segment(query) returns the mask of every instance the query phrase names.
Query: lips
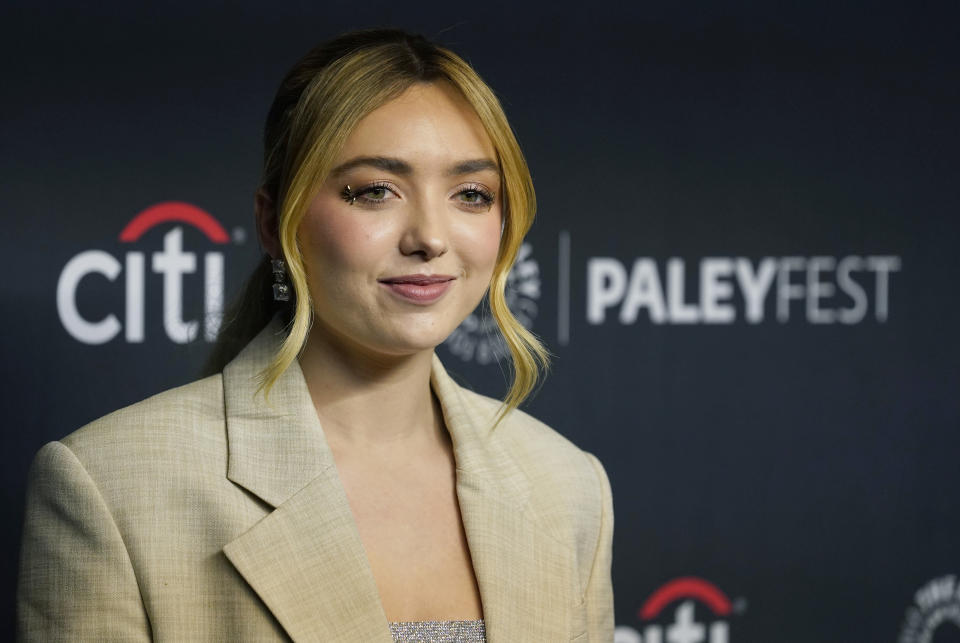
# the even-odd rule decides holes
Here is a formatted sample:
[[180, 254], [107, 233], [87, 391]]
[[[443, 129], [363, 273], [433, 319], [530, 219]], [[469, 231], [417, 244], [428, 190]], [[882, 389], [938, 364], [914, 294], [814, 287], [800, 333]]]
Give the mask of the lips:
[[420, 305], [430, 304], [439, 299], [448, 289], [455, 277], [450, 275], [426, 275], [419, 274], [394, 277], [378, 280], [381, 284], [397, 297], [409, 303]]
[[427, 285], [452, 281], [455, 277], [448, 275], [406, 275], [408, 276], [393, 277], [380, 280], [381, 283], [392, 284], [404, 284]]

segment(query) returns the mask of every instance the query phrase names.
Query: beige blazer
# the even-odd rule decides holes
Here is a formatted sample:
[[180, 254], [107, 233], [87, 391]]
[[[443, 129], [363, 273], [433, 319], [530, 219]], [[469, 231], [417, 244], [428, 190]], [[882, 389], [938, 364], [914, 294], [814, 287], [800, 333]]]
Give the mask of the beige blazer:
[[[283, 374], [265, 404], [254, 379], [278, 347], [280, 327], [271, 323], [221, 373], [158, 395], [97, 420], [59, 441], [48, 443], [38, 452], [30, 472], [17, 598], [19, 639], [31, 641], [268, 641], [393, 642], [353, 516], [297, 361]], [[613, 514], [609, 482], [599, 461], [523, 412], [513, 412], [493, 432], [488, 429], [499, 402], [457, 386], [434, 355], [431, 384], [441, 404], [456, 458], [456, 490], [481, 597], [489, 642], [613, 641], [611, 566]]]

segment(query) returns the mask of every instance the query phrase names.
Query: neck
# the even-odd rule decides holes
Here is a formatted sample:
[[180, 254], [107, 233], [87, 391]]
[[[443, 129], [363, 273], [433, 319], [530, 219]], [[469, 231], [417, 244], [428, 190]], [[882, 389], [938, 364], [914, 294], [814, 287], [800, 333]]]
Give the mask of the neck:
[[432, 351], [428, 350], [406, 355], [388, 355], [363, 350], [332, 337], [329, 332], [315, 324], [299, 360], [302, 372], [328, 441], [333, 448], [374, 450], [381, 448], [395, 449], [399, 444], [438, 443], [448, 439], [442, 421], [442, 412], [430, 386]]

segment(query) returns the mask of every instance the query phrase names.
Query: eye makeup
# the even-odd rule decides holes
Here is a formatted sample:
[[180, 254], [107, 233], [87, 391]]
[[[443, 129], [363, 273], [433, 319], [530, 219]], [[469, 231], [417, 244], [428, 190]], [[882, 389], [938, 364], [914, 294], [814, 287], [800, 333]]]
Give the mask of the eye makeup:
[[[396, 190], [388, 183], [380, 181], [372, 183], [363, 187], [354, 189], [348, 184], [341, 190], [340, 195], [349, 205], [353, 205], [359, 200], [363, 206], [374, 208], [381, 207], [388, 199], [388, 192], [396, 195]], [[455, 197], [458, 205], [479, 212], [488, 211], [496, 201], [496, 194], [485, 186], [478, 183], [470, 183], [459, 188], [451, 197]]]
[[378, 181], [357, 189], [352, 188], [348, 183], [341, 192], [341, 197], [351, 205], [354, 205], [358, 200], [363, 206], [376, 208], [382, 206], [388, 199], [388, 193], [396, 194], [396, 189], [391, 184], [382, 181]]
[[459, 199], [459, 203], [473, 209], [484, 211], [489, 210], [495, 202], [496, 198], [495, 193], [479, 183], [471, 183], [457, 191], [453, 196], [462, 197], [468, 197], [465, 199]]

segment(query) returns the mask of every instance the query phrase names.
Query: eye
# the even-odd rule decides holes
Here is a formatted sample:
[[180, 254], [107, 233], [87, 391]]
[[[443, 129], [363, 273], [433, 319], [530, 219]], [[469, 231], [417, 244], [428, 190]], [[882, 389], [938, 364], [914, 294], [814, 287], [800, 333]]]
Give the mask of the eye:
[[393, 187], [384, 182], [377, 182], [362, 187], [352, 191], [352, 197], [356, 199], [356, 203], [369, 207], [381, 207], [388, 201], [399, 197]]
[[495, 201], [495, 197], [494, 193], [485, 187], [479, 184], [471, 184], [460, 189], [455, 195], [460, 204], [470, 209], [484, 211], [489, 210]]
[[366, 195], [366, 198], [373, 200], [382, 200], [386, 197], [387, 193], [387, 189], [383, 187], [373, 187], [368, 189], [364, 192], [360, 194]]

